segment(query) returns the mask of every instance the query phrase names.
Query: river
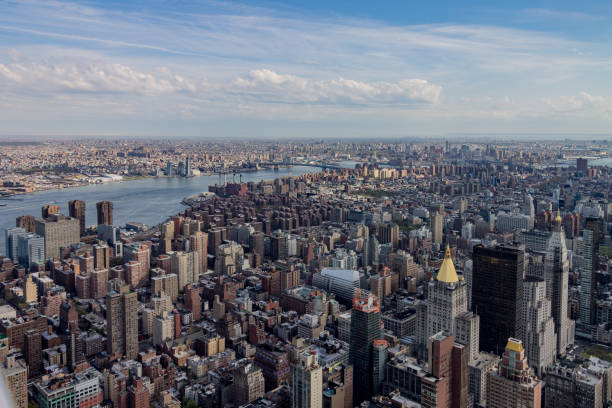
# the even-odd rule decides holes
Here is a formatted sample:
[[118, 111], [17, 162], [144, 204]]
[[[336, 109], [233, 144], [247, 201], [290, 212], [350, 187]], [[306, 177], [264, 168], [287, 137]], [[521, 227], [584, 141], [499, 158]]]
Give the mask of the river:
[[598, 166], [605, 166], [612, 167], [612, 157], [608, 157], [606, 158], [602, 158], [593, 160], [589, 160], [589, 165]]
[[[92, 184], [87, 186], [37, 192], [30, 194], [19, 195], [6, 199], [1, 199], [0, 203], [7, 206], [0, 206], [0, 254], [5, 254], [5, 229], [15, 226], [16, 218], [22, 215], [32, 215], [38, 218], [41, 217], [41, 207], [47, 204], [59, 205], [62, 213], [68, 215], [68, 201], [78, 199], [86, 202], [86, 225], [96, 225], [96, 201], [112, 201], [114, 205], [113, 216], [115, 225], [123, 226], [128, 222], [138, 222], [151, 226], [161, 223], [168, 217], [176, 214], [186, 207], [180, 203], [184, 197], [208, 191], [208, 187], [218, 182], [218, 176], [200, 176], [189, 178], [151, 178], [101, 184]], [[295, 166], [288, 168], [281, 168], [277, 171], [269, 170], [242, 173], [242, 182], [276, 179], [280, 177], [295, 176], [320, 171], [315, 167]], [[227, 180], [232, 181], [232, 175], [229, 174]], [[237, 173], [236, 182], [240, 178]]]

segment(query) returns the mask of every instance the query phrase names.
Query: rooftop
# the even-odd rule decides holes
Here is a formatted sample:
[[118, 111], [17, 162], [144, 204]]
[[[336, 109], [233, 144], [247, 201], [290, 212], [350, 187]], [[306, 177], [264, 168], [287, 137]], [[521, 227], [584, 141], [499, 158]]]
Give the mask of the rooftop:
[[321, 276], [327, 276], [347, 281], [351, 281], [351, 282], [359, 280], [359, 272], [355, 270], [342, 269], [330, 268], [323, 268], [321, 272]]

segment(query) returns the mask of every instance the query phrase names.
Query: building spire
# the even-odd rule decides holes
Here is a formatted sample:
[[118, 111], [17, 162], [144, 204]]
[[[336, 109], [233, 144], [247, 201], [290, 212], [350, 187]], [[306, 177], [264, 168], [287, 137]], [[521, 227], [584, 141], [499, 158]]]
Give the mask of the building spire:
[[437, 275], [437, 280], [441, 282], [452, 283], [457, 283], [459, 280], [451, 256], [450, 247], [451, 246], [447, 245], [445, 256], [439, 271]]

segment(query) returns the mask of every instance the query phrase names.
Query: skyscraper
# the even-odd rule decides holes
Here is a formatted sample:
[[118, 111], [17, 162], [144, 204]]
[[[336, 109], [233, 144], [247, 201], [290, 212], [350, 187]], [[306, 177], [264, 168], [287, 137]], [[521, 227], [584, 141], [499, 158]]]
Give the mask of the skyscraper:
[[35, 217], [31, 215], [22, 215], [24, 216], [17, 217], [16, 220], [16, 226], [19, 227], [23, 228], [28, 232], [34, 232], [35, 230]]
[[362, 257], [362, 264], [365, 266], [370, 266], [377, 265], [379, 261], [380, 248], [380, 244], [377, 238], [373, 235], [368, 238], [364, 240], [363, 246]]
[[169, 254], [171, 258], [171, 271], [178, 276], [178, 282], [179, 290], [183, 290], [186, 285], [197, 281], [199, 277], [198, 273], [199, 267], [199, 258], [197, 252], [190, 252], [176, 251]]
[[532, 367], [538, 376], [542, 377], [545, 368], [554, 362], [557, 348], [557, 337], [555, 334], [555, 325], [551, 311], [551, 302], [546, 296], [546, 281], [540, 278], [532, 276], [527, 276], [524, 282], [523, 327], [523, 336], [522, 341], [526, 348], [526, 353], [529, 365]]
[[0, 367], [0, 373], [4, 378], [5, 383], [13, 399], [16, 408], [26, 408], [28, 405], [28, 368], [23, 360], [18, 360], [14, 354], [8, 355], [5, 363], [5, 367]]
[[374, 379], [372, 374], [374, 370], [374, 340], [380, 339], [382, 334], [381, 324], [380, 307], [379, 299], [367, 291], [356, 289], [353, 301], [353, 306], [351, 318], [351, 333], [349, 355], [349, 360], [354, 368], [354, 393], [353, 404], [358, 405], [372, 397], [374, 388]]
[[108, 269], [102, 268], [95, 268], [90, 274], [90, 294], [91, 298], [96, 299], [100, 299], [105, 297], [107, 293]]
[[200, 231], [196, 231], [195, 233], [190, 236], [190, 250], [198, 253], [199, 263], [198, 271], [198, 275], [202, 273], [206, 273], [208, 266], [208, 234]]
[[24, 357], [28, 365], [29, 376], [36, 376], [40, 374], [42, 366], [42, 341], [41, 332], [38, 330], [30, 330], [24, 333]]
[[232, 275], [241, 271], [244, 263], [244, 251], [241, 245], [233, 241], [225, 243], [216, 248], [215, 269], [215, 273], [219, 275]]
[[447, 332], [440, 332], [435, 334], [428, 339], [428, 364], [430, 375], [423, 377], [421, 387], [421, 403], [424, 408], [467, 408], [468, 396], [468, 347], [454, 343], [454, 335]]
[[9, 258], [14, 262], [18, 262], [18, 237], [26, 234], [26, 230], [24, 228], [16, 227], [14, 228], [9, 228], [5, 230], [5, 255]]
[[186, 157], [185, 162], [184, 175], [187, 177], [191, 177], [193, 173], [192, 172], [192, 168], [191, 161], [189, 157]]
[[124, 246], [124, 260], [128, 261], [132, 261], [131, 263], [134, 273], [131, 283], [135, 286], [141, 286], [147, 283], [149, 278], [150, 258], [150, 250], [149, 246], [139, 243], [129, 243]]
[[265, 385], [264, 384], [264, 378], [261, 370], [251, 363], [238, 367], [234, 372], [235, 405], [240, 406], [248, 403], [258, 398], [263, 397]]
[[541, 406], [542, 394], [542, 382], [533, 375], [531, 370], [528, 365], [527, 359], [523, 345], [519, 339], [509, 338], [498, 370], [489, 372], [489, 383], [487, 395], [487, 399], [488, 407], [493, 408], [519, 407], [536, 408]]
[[515, 248], [500, 246], [493, 248], [487, 248], [478, 244], [473, 251], [473, 273], [472, 310], [480, 316], [480, 348], [484, 351], [492, 351], [498, 354], [502, 352], [509, 337], [522, 338], [522, 330], [523, 278], [524, 272], [524, 251]]
[[271, 247], [271, 258], [274, 260], [283, 260], [287, 259], [288, 255], [287, 242], [287, 234], [286, 234], [280, 230], [273, 232], [270, 243]]
[[373, 343], [373, 370], [371, 374], [373, 384], [372, 395], [380, 395], [382, 391], [382, 385], [384, 378], [385, 370], [385, 366], [387, 358], [388, 344], [387, 340], [380, 339], [376, 339]]
[[65, 339], [67, 358], [67, 364], [70, 368], [74, 370], [78, 365], [85, 361], [85, 356], [83, 348], [83, 343], [81, 340], [81, 332], [76, 321], [68, 323], [68, 328], [65, 332]]
[[138, 314], [137, 310], [138, 304], [136, 292], [127, 292], [128, 288], [124, 287], [120, 293], [113, 291], [106, 295], [107, 342], [107, 346], [109, 354], [114, 355], [124, 355], [129, 359], [135, 359], [138, 352]]
[[26, 233], [28, 234], [18, 236], [18, 260], [20, 264], [25, 266], [28, 270], [32, 264], [42, 265], [45, 260], [45, 252], [44, 238], [34, 233]]
[[200, 319], [201, 313], [201, 302], [200, 289], [197, 287], [189, 284], [185, 286], [185, 293], [184, 297], [185, 301], [185, 307], [192, 312], [193, 320], [196, 321]]
[[104, 224], [105, 225], [113, 225], [113, 203], [109, 201], [103, 201], [96, 203], [97, 215], [97, 221], [98, 225]]
[[120, 294], [115, 292], [107, 293], [106, 300], [106, 314], [107, 326], [106, 330], [107, 334], [107, 345], [108, 353], [112, 355], [123, 355], [125, 350], [125, 341], [122, 322], [123, 318], [122, 310], [122, 298]]
[[435, 280], [429, 282], [428, 288], [427, 309], [427, 332], [425, 337], [428, 338], [434, 334], [444, 330], [450, 333], [456, 333], [456, 318], [460, 315], [468, 311], [467, 302], [467, 287], [464, 280], [460, 281], [457, 274], [451, 256], [450, 249], [447, 245], [445, 257]]
[[125, 339], [125, 354], [128, 359], [135, 359], [138, 353], [138, 307], [137, 292], [131, 292], [123, 295], [123, 314]]
[[301, 353], [298, 360], [291, 365], [291, 408], [322, 408], [322, 403], [323, 376], [321, 367], [318, 363], [318, 357], [315, 350]]
[[174, 337], [174, 320], [173, 315], [168, 314], [167, 312], [164, 312], [153, 318], [152, 327], [152, 343], [155, 345], [160, 345], [164, 342]]
[[469, 361], [472, 362], [478, 359], [480, 347], [479, 339], [480, 323], [480, 316], [470, 311], [463, 313], [456, 317], [455, 330], [455, 341], [460, 344], [468, 346], [468, 353]]
[[78, 323], [78, 314], [75, 307], [68, 300], [64, 300], [60, 307], [60, 323], [59, 327], [61, 332], [62, 332], [69, 328], [69, 326], [72, 322], [74, 324]]
[[440, 244], [442, 243], [443, 233], [443, 215], [437, 212], [431, 216], [430, 225], [430, 229], [432, 233], [432, 242]]
[[[552, 311], [552, 316], [554, 321], [556, 336], [556, 352], [560, 355], [564, 356], [568, 346], [574, 342], [574, 331], [575, 323], [568, 318], [568, 287], [569, 265], [565, 240], [565, 234], [562, 228], [562, 219], [559, 211], [557, 214], [554, 227], [547, 244], [544, 268], [544, 275], [546, 283], [546, 297], [551, 301]], [[528, 356], [531, 354], [530, 345], [531, 344], [527, 343]]]
[[524, 201], [522, 207], [522, 213], [528, 216], [529, 218], [529, 230], [533, 229], [534, 225], [535, 217], [535, 209], [532, 196], [530, 194], [526, 194], [524, 198]]
[[582, 326], [587, 326], [593, 324], [595, 315], [594, 298], [596, 283], [594, 274], [597, 268], [597, 252], [599, 236], [598, 219], [589, 217], [586, 221], [582, 236], [578, 241], [579, 262], [580, 274], [580, 297], [579, 310], [580, 322]]
[[68, 202], [69, 212], [69, 216], [75, 218], [79, 220], [80, 235], [84, 235], [86, 219], [86, 202], [79, 200], [72, 200]]
[[57, 214], [53, 214], [43, 219], [37, 219], [35, 222], [35, 233], [44, 238], [45, 248], [45, 258], [54, 258], [60, 256], [60, 248], [80, 242], [79, 223], [77, 219]]
[[576, 161], [576, 170], [584, 175], [586, 175], [588, 171], [588, 159], [584, 158], [577, 158]]
[[60, 212], [60, 207], [57, 205], [49, 204], [51, 205], [47, 205], [43, 206], [41, 211], [42, 213], [42, 217], [43, 219], [47, 218], [51, 215], [59, 214]]
[[110, 269], [111, 248], [105, 243], [101, 243], [93, 246], [94, 265], [94, 269], [100, 268], [103, 269]]
[[386, 223], [378, 227], [380, 242], [384, 244], [387, 243], [391, 243], [394, 249], [398, 247], [399, 237], [399, 226], [394, 223]]

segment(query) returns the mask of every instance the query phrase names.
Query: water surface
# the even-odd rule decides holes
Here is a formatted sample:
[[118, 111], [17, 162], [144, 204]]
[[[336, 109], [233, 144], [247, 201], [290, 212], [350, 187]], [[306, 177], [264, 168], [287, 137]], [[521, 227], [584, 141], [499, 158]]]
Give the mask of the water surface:
[[[96, 201], [112, 201], [114, 205], [113, 216], [115, 225], [122, 226], [129, 222], [138, 222], [151, 226], [155, 225], [186, 208], [180, 203], [184, 197], [208, 191], [208, 186], [218, 183], [218, 176], [200, 176], [191, 178], [152, 178], [102, 184], [93, 184], [88, 186], [36, 192], [0, 200], [5, 206], [0, 206], [0, 253], [5, 255], [5, 229], [15, 226], [16, 218], [22, 215], [32, 215], [38, 218], [41, 216], [41, 207], [47, 204], [59, 205], [62, 213], [68, 215], [68, 201], [78, 199], [86, 202], [86, 225], [96, 225]], [[281, 168], [277, 171], [269, 170], [241, 173], [243, 182], [275, 179], [279, 177], [296, 176], [307, 173], [318, 172], [319, 168], [303, 166], [295, 166], [290, 168]], [[233, 181], [230, 173], [227, 177], [228, 182]], [[235, 181], [239, 180], [238, 173]]]

